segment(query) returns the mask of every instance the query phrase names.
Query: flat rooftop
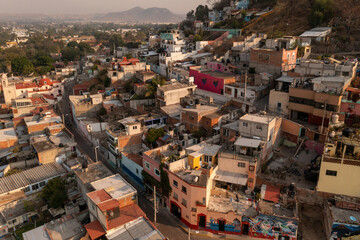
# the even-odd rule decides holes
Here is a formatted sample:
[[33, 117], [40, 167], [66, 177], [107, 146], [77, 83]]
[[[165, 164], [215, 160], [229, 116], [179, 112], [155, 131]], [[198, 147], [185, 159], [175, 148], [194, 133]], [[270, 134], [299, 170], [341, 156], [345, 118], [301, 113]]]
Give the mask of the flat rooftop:
[[107, 177], [112, 175], [112, 172], [101, 162], [97, 162], [95, 163], [89, 164], [86, 169], [83, 169], [83, 171], [75, 171], [75, 173], [80, 180], [85, 184], [87, 184]]
[[183, 108], [182, 111], [195, 112], [199, 113], [202, 112], [213, 111], [217, 111], [218, 108], [216, 107], [204, 105], [199, 105], [199, 106], [191, 108]]
[[281, 217], [287, 217], [292, 218], [297, 217], [294, 215], [294, 211], [293, 209], [289, 209], [282, 207], [278, 204], [274, 204], [274, 203], [261, 200], [259, 203], [259, 212], [266, 215], [275, 215]]
[[249, 202], [248, 197], [244, 196], [239, 193], [233, 192], [224, 189], [216, 188], [211, 191], [208, 207], [208, 210], [217, 212], [226, 213], [233, 212], [236, 214], [241, 216], [254, 217], [257, 215], [256, 207], [253, 200]]
[[186, 182], [190, 184], [205, 187], [206, 185], [209, 171], [208, 169], [204, 169], [192, 170], [183, 169], [179, 171], [176, 171], [173, 173]]
[[246, 114], [240, 118], [240, 120], [245, 121], [260, 123], [267, 124], [271, 122], [271, 121], [276, 118], [273, 116], [260, 115], [254, 114]]
[[17, 136], [15, 131], [14, 128], [8, 128], [4, 129], [1, 129], [0, 132], [0, 141], [6, 141], [13, 140], [17, 140]]
[[202, 142], [202, 143], [188, 147], [186, 150], [190, 155], [190, 153], [194, 153], [203, 154], [209, 156], [213, 156], [217, 154], [221, 148], [221, 146], [219, 145], [211, 144], [204, 142]]
[[190, 85], [179, 83], [171, 83], [173, 84], [169, 84], [161, 86], [158, 88], [159, 90], [164, 92], [169, 91], [171, 91], [181, 89], [192, 87], [196, 87], [196, 85]]
[[332, 214], [334, 223], [335, 222], [346, 223], [354, 225], [360, 225], [360, 212], [358, 211], [354, 211], [345, 209], [341, 209], [334, 206], [332, 206], [331, 209]]
[[124, 179], [118, 174], [114, 174], [114, 175], [95, 181], [91, 183], [91, 185], [95, 190], [99, 190], [104, 189], [112, 198], [117, 199], [121, 198], [127, 195], [136, 193], [137, 192], [135, 188], [131, 185]]

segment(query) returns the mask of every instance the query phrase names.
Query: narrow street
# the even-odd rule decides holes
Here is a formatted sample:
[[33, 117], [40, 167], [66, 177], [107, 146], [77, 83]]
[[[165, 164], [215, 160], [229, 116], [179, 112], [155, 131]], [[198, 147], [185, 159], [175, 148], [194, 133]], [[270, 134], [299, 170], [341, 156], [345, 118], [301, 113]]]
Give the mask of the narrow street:
[[[71, 94], [72, 87], [75, 85], [75, 81], [65, 83], [65, 89], [64, 94], [62, 99], [61, 114], [63, 114], [65, 124], [69, 131], [74, 135], [74, 139], [77, 143], [77, 146], [81, 152], [87, 154], [92, 161], [96, 162], [95, 150], [95, 146], [84, 137], [81, 134], [74, 126], [72, 122], [70, 111], [69, 98], [69, 93]], [[165, 237], [171, 240], [188, 240], [188, 234], [182, 229], [178, 225], [182, 223], [164, 207], [160, 207], [159, 211], [157, 215], [157, 223], [155, 224]], [[114, 169], [107, 161], [100, 151], [97, 151], [98, 156], [98, 160], [103, 162], [113, 173], [118, 173], [137, 189], [138, 193], [138, 204], [140, 207], [146, 214], [150, 221], [154, 222], [154, 212], [153, 203], [148, 200], [145, 196], [141, 187], [134, 181], [122, 171], [118, 169]], [[191, 240], [198, 240], [209, 239], [204, 237], [196, 236], [191, 236]]]

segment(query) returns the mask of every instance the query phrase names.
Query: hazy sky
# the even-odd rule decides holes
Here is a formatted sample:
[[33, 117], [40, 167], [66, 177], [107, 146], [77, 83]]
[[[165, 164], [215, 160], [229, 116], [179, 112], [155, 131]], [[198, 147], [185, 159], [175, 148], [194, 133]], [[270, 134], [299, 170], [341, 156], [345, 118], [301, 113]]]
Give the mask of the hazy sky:
[[156, 7], [160, 7], [167, 8], [175, 13], [187, 13], [190, 9], [195, 9], [198, 4], [206, 4], [207, 0], [0, 0], [0, 13], [42, 13], [46, 14], [77, 13], [103, 13], [126, 10], [138, 6], [143, 8]]

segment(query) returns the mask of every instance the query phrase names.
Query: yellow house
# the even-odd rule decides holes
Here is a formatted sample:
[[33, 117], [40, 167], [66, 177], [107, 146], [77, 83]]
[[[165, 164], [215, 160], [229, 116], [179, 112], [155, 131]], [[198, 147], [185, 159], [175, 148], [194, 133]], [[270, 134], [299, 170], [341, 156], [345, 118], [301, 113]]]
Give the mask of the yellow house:
[[189, 166], [193, 169], [195, 169], [203, 167], [211, 167], [213, 164], [217, 164], [218, 154], [219, 150], [222, 149], [220, 145], [209, 144], [204, 142], [201, 143], [187, 148], [186, 149], [186, 150], [188, 154], [188, 162]]
[[325, 152], [322, 159], [317, 188], [318, 191], [355, 197], [360, 197], [360, 144], [358, 139], [341, 138], [338, 143], [334, 142], [326, 143], [325, 148]]

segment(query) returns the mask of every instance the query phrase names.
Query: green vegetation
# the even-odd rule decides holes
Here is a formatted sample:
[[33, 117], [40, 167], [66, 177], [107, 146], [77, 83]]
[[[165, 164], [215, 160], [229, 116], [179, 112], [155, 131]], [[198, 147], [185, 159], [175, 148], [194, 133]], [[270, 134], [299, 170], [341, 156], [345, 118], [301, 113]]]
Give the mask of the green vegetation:
[[18, 168], [14, 168], [12, 169], [11, 169], [8, 171], [7, 172], [4, 176], [6, 177], [11, 175], [14, 174], [22, 172], [23, 170]]
[[315, 0], [314, 5], [313, 3], [310, 17], [310, 24], [314, 27], [318, 26], [324, 23], [332, 18], [334, 10], [334, 1], [332, 0]]
[[149, 129], [149, 130], [146, 135], [146, 142], [153, 145], [153, 147], [156, 143], [156, 141], [159, 137], [163, 137], [165, 134], [165, 132], [163, 128], [158, 128], [160, 129]]
[[15, 234], [17, 237], [17, 239], [23, 240], [23, 236], [22, 234], [35, 228], [40, 226], [44, 224], [44, 222], [42, 221], [37, 221], [35, 226], [35, 223], [31, 223], [24, 226], [15, 230]]
[[207, 5], [203, 6], [205, 5], [199, 5], [196, 9], [195, 14], [196, 20], [203, 21], [207, 20], [208, 18], [209, 9]]
[[97, 78], [103, 83], [105, 87], [109, 87], [111, 83], [111, 79], [108, 76], [108, 71], [106, 69], [102, 69], [104, 70], [101, 70], [98, 74]]
[[42, 190], [41, 192], [41, 196], [48, 204], [50, 208], [56, 208], [63, 207], [68, 198], [67, 197], [66, 189], [64, 180], [58, 177], [58, 178], [51, 179]]
[[169, 179], [168, 174], [164, 169], [164, 163], [161, 163], [160, 166], [160, 185], [162, 192], [164, 196], [169, 197], [169, 194], [170, 196], [172, 190]]
[[157, 77], [153, 79], [152, 80], [150, 84], [147, 84], [146, 89], [145, 97], [148, 98], [154, 98], [156, 92], [159, 85], [162, 86], [164, 85], [166, 81], [165, 78]]
[[87, 53], [93, 53], [95, 52], [93, 48], [91, 48], [89, 44], [84, 42], [79, 43], [72, 41], [73, 42], [69, 42], [65, 48], [61, 50], [62, 58], [62, 60], [66, 63], [72, 61], [78, 61]]
[[102, 106], [98, 112], [98, 115], [103, 116], [107, 114], [107, 110]]
[[18, 75], [28, 75], [34, 72], [35, 69], [34, 68], [33, 64], [24, 56], [18, 56], [20, 57], [15, 57], [11, 62], [11, 66], [12, 72]]

